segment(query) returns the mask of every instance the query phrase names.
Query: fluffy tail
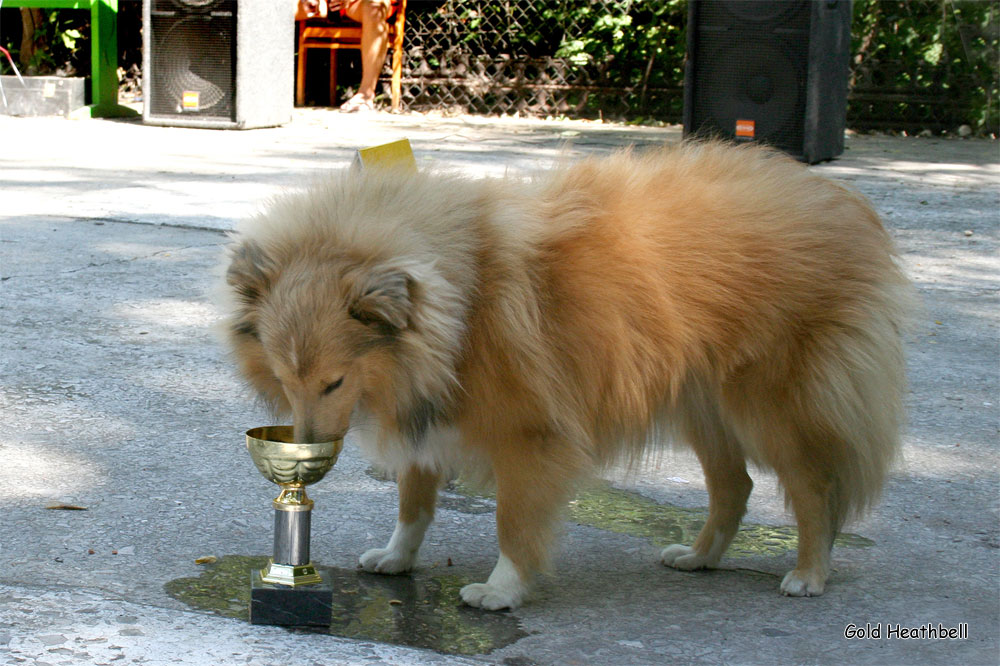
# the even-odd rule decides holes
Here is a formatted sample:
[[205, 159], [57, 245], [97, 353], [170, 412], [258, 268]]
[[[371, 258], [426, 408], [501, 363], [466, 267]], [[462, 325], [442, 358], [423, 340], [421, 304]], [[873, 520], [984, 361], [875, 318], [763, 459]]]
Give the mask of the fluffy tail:
[[830, 491], [828, 498], [833, 531], [838, 531], [845, 522], [862, 514], [878, 499], [889, 471], [900, 451], [900, 433], [905, 421], [904, 399], [906, 388], [903, 337], [915, 298], [911, 284], [900, 272], [882, 287], [879, 302], [871, 303], [866, 325], [845, 331], [821, 351], [799, 398], [805, 413], [811, 412], [810, 427], [819, 429], [811, 435], [821, 440], [812, 444], [825, 448], [820, 457], [827, 457]]

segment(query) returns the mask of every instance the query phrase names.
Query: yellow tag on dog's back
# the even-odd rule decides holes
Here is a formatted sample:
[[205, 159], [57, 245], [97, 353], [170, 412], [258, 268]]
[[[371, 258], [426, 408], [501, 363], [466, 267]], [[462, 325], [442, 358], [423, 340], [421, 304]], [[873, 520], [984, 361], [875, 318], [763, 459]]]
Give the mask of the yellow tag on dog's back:
[[401, 168], [415, 173], [417, 169], [417, 164], [408, 139], [403, 139], [397, 141], [358, 150], [355, 157], [354, 164], [360, 168], [377, 167], [384, 167]]

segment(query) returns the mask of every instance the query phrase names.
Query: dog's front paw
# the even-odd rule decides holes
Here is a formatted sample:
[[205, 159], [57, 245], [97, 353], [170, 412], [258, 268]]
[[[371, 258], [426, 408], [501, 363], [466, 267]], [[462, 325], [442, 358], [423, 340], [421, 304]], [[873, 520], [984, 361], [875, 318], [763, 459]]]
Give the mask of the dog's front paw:
[[825, 587], [825, 575], [814, 571], [802, 571], [795, 569], [788, 572], [785, 576], [780, 586], [780, 591], [786, 596], [802, 597], [817, 596], [823, 594]]
[[522, 603], [529, 589], [528, 585], [521, 577], [511, 559], [501, 552], [497, 563], [486, 583], [465, 585], [459, 593], [466, 604], [488, 610], [513, 609], [518, 608]]
[[713, 567], [718, 563], [713, 561], [711, 557], [700, 554], [692, 547], [680, 544], [675, 544], [665, 548], [661, 553], [661, 560], [664, 565], [681, 570], [689, 571], [694, 570]]
[[487, 610], [516, 609], [522, 604], [523, 593], [519, 590], [506, 589], [487, 583], [465, 585], [461, 590], [460, 594], [464, 602], [469, 605]]
[[359, 559], [359, 563], [363, 570], [371, 573], [390, 574], [404, 573], [412, 570], [415, 563], [415, 554], [406, 554], [393, 549], [385, 548], [376, 548], [364, 552]]

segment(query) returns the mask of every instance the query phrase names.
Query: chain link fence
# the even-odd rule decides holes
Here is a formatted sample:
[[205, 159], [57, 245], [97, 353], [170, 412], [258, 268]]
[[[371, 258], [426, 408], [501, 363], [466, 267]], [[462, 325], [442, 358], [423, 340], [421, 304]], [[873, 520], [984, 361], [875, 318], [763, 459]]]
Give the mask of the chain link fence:
[[[402, 101], [406, 109], [483, 114], [508, 114], [680, 122], [683, 108], [683, 71], [687, 6], [686, 0], [408, 0]], [[948, 0], [855, 0], [854, 37], [848, 123], [855, 129], [952, 131], [966, 123], [983, 132], [997, 132], [997, 3]]]
[[683, 11], [670, 17], [674, 22], [639, 29], [640, 34], [673, 39], [670, 47], [661, 53], [650, 53], [645, 49], [627, 50], [636, 40], [628, 39], [615, 49], [615, 39], [622, 40], [625, 31], [649, 22], [671, 3], [624, 0], [490, 0], [408, 0], [406, 35], [407, 47], [403, 75], [403, 99], [406, 107], [417, 110], [433, 109], [484, 114], [632, 118], [639, 114], [654, 114], [665, 119], [679, 119], [681, 111], [682, 81], [683, 28]]

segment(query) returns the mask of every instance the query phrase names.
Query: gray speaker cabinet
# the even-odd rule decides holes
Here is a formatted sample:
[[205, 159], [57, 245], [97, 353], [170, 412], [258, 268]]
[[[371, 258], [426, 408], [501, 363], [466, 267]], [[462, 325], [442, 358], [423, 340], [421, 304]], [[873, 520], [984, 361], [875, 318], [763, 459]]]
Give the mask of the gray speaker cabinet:
[[270, 0], [143, 0], [143, 122], [155, 125], [227, 129], [246, 129], [277, 126], [291, 121], [294, 95], [294, 2]]

